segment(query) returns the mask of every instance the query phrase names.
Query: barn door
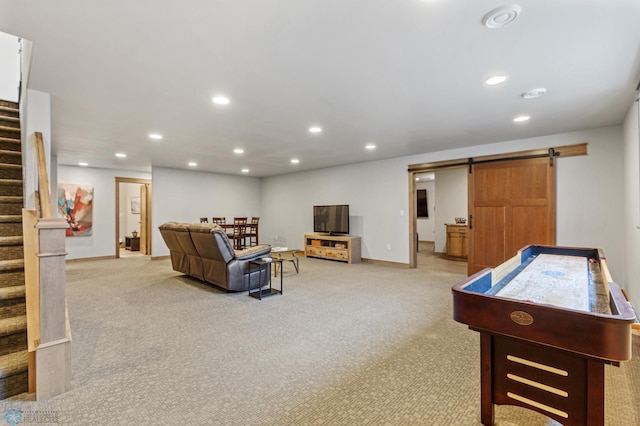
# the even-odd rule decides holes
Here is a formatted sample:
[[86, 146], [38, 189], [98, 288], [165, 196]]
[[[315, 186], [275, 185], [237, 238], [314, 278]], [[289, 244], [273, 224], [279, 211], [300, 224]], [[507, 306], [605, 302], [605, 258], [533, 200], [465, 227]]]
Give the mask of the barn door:
[[544, 157], [473, 164], [468, 175], [469, 211], [469, 240], [468, 271], [469, 275], [488, 267], [495, 267], [514, 256], [519, 248], [529, 244], [555, 244], [555, 163], [553, 158]]

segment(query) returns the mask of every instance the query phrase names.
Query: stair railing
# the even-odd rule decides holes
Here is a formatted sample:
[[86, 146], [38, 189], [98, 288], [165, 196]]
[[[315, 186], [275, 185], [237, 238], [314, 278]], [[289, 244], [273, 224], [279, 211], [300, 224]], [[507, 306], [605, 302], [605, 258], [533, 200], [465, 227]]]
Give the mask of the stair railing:
[[29, 356], [29, 392], [36, 392], [36, 400], [45, 400], [65, 392], [70, 389], [71, 373], [71, 336], [67, 312], [65, 282], [65, 230], [68, 226], [67, 221], [53, 215], [43, 138], [41, 132], [35, 132], [35, 139], [39, 188], [37, 197], [40, 212], [23, 209], [23, 223], [28, 346]]

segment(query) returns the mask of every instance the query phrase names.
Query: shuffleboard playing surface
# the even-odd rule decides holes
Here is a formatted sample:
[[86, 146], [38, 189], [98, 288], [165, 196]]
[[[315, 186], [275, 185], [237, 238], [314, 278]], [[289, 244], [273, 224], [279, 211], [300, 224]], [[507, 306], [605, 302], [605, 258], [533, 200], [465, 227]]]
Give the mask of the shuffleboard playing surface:
[[586, 311], [590, 310], [589, 297], [589, 267], [587, 258], [578, 256], [571, 256], [544, 254], [540, 254], [495, 295], [497, 296], [566, 308]]

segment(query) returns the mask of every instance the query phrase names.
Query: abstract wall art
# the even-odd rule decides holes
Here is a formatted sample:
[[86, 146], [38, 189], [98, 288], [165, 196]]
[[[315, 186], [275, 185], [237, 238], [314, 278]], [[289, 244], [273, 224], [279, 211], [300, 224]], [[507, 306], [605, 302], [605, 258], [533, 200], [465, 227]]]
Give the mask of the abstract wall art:
[[65, 218], [70, 227], [66, 229], [66, 236], [70, 237], [81, 236], [92, 236], [93, 186], [89, 185], [58, 183], [58, 212], [61, 217]]

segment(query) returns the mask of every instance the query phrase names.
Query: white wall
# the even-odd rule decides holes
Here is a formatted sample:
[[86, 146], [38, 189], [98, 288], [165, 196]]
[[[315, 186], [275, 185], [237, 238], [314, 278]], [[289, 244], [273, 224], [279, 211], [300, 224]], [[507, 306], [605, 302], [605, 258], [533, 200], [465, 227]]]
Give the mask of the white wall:
[[[158, 226], [168, 221], [199, 222], [200, 217], [208, 217], [210, 222], [213, 216], [225, 216], [228, 223], [232, 223], [234, 217], [261, 217], [261, 194], [259, 178], [197, 172], [155, 167], [152, 170], [152, 253], [153, 257], [169, 255], [169, 252], [158, 230]], [[261, 218], [260, 229], [260, 242], [263, 242], [262, 231], [263, 227]]]
[[446, 229], [445, 224], [451, 224], [455, 223], [455, 217], [463, 217], [468, 218], [468, 168], [461, 168], [439, 171], [435, 173], [437, 191], [435, 203], [435, 222], [434, 226], [435, 238], [434, 251], [440, 253], [446, 252]]
[[[623, 188], [623, 146], [623, 131], [619, 126], [465, 148], [290, 174], [261, 179], [159, 168], [153, 168], [152, 245], [154, 256], [168, 255], [168, 251], [157, 230], [158, 225], [167, 221], [197, 221], [200, 216], [260, 216], [260, 242], [272, 243], [275, 237], [284, 238], [288, 246], [302, 249], [303, 235], [312, 231], [312, 206], [318, 204], [349, 204], [351, 234], [362, 236], [362, 257], [405, 264], [409, 262], [408, 165], [523, 150], [588, 142], [589, 155], [558, 159], [557, 207], [558, 223], [557, 241], [559, 245], [598, 247], [604, 249], [614, 279], [620, 281], [624, 274], [624, 257], [623, 196], [610, 188]], [[148, 178], [148, 174], [60, 166], [59, 180], [75, 183], [91, 183], [95, 186], [94, 237], [68, 239], [69, 258], [113, 255], [115, 175]]]
[[623, 128], [624, 146], [624, 226], [625, 243], [622, 251], [626, 257], [624, 275], [617, 275], [613, 277], [618, 283], [624, 286], [630, 299], [636, 309], [636, 313], [640, 313], [640, 179], [640, 137], [639, 133], [640, 121], [638, 103], [633, 103], [625, 119]]
[[428, 218], [417, 218], [417, 223], [416, 227], [418, 234], [419, 241], [434, 241], [435, 237], [435, 229], [434, 225], [435, 221], [434, 213], [435, 197], [435, 181], [431, 181], [419, 182], [415, 185], [417, 189], [427, 189], [427, 198]]
[[[266, 241], [273, 241], [274, 237], [285, 238], [288, 247], [303, 249], [303, 237], [305, 233], [313, 232], [313, 205], [334, 204], [350, 204], [350, 235], [362, 236], [362, 257], [368, 258], [407, 263], [408, 255], [408, 185], [407, 164], [404, 158], [380, 161], [363, 163], [265, 178], [262, 181], [262, 206], [263, 216], [261, 230], [261, 241], [264, 234]], [[389, 244], [391, 249], [387, 250]]]
[[[311, 205], [318, 204], [346, 203], [351, 205], [351, 234], [362, 236], [362, 257], [394, 262], [408, 263], [408, 192], [407, 165], [532, 149], [562, 146], [587, 142], [590, 155], [558, 160], [557, 214], [558, 222], [557, 243], [563, 245], [578, 245], [604, 248], [613, 276], [622, 276], [624, 254], [622, 247], [624, 239], [621, 217], [622, 197], [610, 188], [622, 188], [622, 133], [619, 126], [605, 128], [573, 132], [418, 155], [265, 178], [262, 183], [262, 209], [265, 223], [261, 231], [268, 239], [276, 235], [285, 235], [289, 246], [302, 244], [303, 234], [312, 231]], [[391, 250], [386, 249], [386, 244], [391, 244]]]
[[58, 165], [58, 182], [80, 184], [93, 186], [93, 224], [91, 236], [71, 237], [66, 238], [67, 259], [111, 256], [115, 256], [115, 220], [116, 216], [115, 205], [115, 177], [122, 177], [148, 179], [152, 178], [149, 173], [138, 172], [123, 170], [104, 169], [85, 167], [78, 167]]
[[20, 75], [20, 69], [19, 38], [6, 33], [0, 32], [0, 62], [3, 64], [0, 67], [0, 100], [5, 100], [14, 102], [18, 102]]
[[[32, 90], [26, 90], [26, 98], [22, 100], [26, 106], [25, 113], [25, 117], [21, 117], [23, 120], [23, 132], [22, 136], [23, 142], [24, 184], [25, 204], [26, 209], [35, 210], [35, 192], [38, 188], [37, 156], [36, 151], [35, 132], [42, 133], [44, 145], [47, 168], [51, 177], [51, 115], [50, 96], [48, 93]], [[52, 192], [52, 207], [55, 207], [55, 192]]]

